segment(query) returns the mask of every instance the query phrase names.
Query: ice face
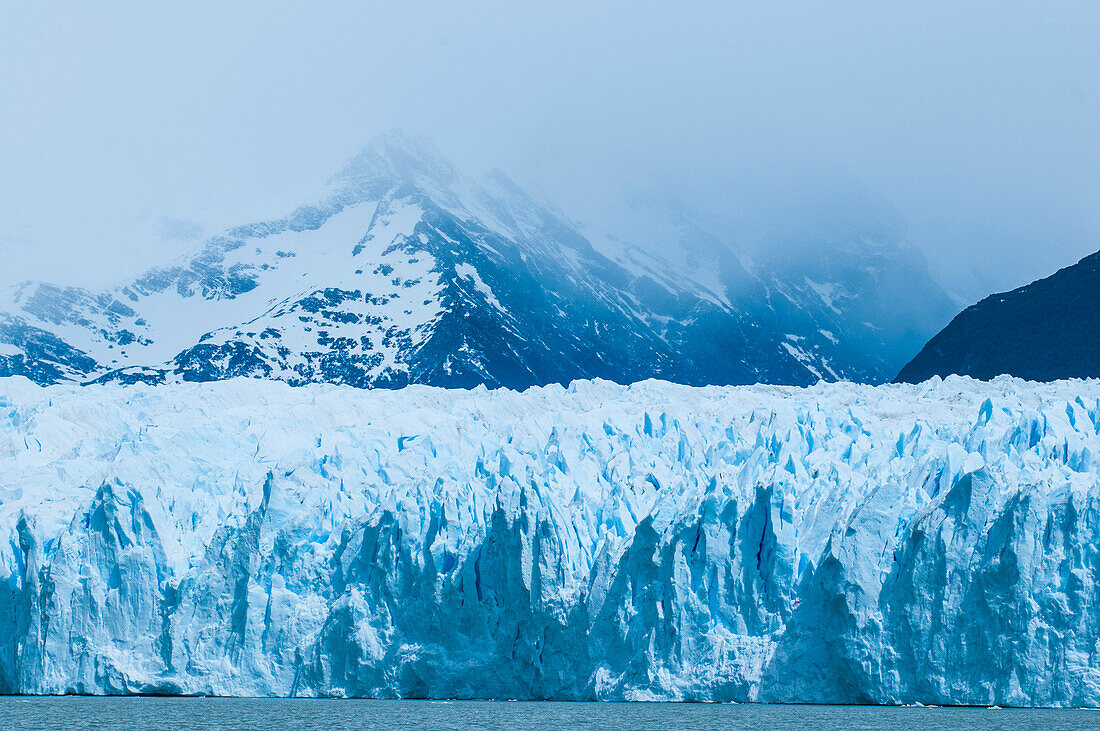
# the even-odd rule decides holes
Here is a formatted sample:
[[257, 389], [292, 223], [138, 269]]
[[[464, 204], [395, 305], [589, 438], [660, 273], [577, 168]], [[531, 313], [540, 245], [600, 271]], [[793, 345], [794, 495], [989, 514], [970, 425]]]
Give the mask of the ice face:
[[1100, 705], [1100, 461], [1100, 382], [932, 381], [922, 385], [692, 388], [651, 381], [627, 387], [599, 381], [516, 392], [418, 387], [379, 392], [248, 380], [164, 386], [37, 386], [15, 377], [0, 386], [0, 692], [175, 693], [408, 697], [574, 698], [1073, 705]]

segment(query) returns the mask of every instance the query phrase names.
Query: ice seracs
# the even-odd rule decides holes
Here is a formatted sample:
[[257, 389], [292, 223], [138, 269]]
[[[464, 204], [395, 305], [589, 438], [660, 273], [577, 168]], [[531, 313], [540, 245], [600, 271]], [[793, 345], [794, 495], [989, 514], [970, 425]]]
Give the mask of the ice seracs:
[[23, 378], [0, 379], [0, 634], [0, 693], [179, 693], [412, 697], [575, 698], [1032, 705], [1100, 705], [1098, 573], [1100, 569], [1100, 381], [933, 380], [922, 385], [689, 388], [651, 380], [626, 387], [598, 380], [517, 392], [416, 387], [381, 392], [242, 379], [203, 384], [39, 387]]

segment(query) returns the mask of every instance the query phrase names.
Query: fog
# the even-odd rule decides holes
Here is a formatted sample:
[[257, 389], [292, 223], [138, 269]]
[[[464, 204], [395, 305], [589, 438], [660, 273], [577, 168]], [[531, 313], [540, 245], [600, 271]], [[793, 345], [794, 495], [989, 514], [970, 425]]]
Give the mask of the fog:
[[339, 164], [373, 135], [394, 127], [429, 136], [461, 167], [475, 174], [497, 167], [578, 219], [612, 227], [629, 213], [622, 200], [672, 200], [708, 216], [735, 245], [752, 248], [774, 227], [794, 228], [810, 238], [839, 217], [853, 225], [882, 226], [924, 251], [944, 286], [964, 300], [1025, 283], [1100, 249], [1100, 83], [1100, 4], [1081, 2], [1017, 5], [998, 3], [558, 3], [325, 3], [323, 9], [300, 4], [7, 4], [0, 40], [0, 286], [29, 277], [101, 287], [181, 252], [224, 226], [280, 215], [313, 198]]

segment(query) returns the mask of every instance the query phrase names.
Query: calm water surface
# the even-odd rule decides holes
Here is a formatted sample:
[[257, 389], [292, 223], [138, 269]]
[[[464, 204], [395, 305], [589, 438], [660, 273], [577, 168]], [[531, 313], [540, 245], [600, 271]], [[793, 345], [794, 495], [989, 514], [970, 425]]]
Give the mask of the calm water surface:
[[1012, 729], [1100, 729], [1100, 711], [751, 705], [576, 703], [532, 702], [462, 702], [280, 699], [21, 697], [0, 697], [0, 729], [245, 729], [252, 731], [292, 729], [631, 729], [918, 729], [925, 731], [944, 729]]

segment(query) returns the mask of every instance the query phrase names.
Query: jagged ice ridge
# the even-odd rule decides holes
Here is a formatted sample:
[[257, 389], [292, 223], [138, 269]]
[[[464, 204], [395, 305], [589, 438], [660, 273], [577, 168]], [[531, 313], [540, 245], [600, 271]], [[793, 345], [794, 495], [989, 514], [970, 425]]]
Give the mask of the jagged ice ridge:
[[246, 380], [164, 386], [38, 386], [18, 377], [0, 382], [0, 692], [646, 699], [1100, 706], [1100, 462], [1100, 381], [1031, 383], [1005, 378], [986, 383], [953, 377], [920, 385], [690, 388], [651, 380], [626, 387], [599, 381], [516, 391], [448, 390], [418, 386], [388, 392]]

